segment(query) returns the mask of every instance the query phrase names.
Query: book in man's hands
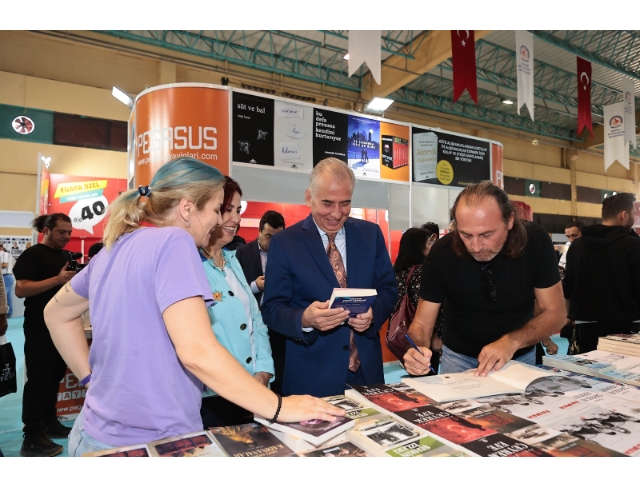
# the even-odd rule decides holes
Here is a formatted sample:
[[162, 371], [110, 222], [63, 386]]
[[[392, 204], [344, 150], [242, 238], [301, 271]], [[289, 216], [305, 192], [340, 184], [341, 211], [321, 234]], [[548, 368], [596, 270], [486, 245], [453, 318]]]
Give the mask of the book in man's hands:
[[515, 361], [509, 361], [501, 370], [490, 372], [486, 377], [474, 376], [474, 371], [472, 370], [466, 372], [416, 378], [403, 378], [402, 381], [429, 397], [438, 402], [454, 401], [464, 399], [470, 399], [487, 396], [524, 393], [528, 385], [535, 380], [543, 377], [557, 375], [553, 372], [528, 365]]
[[346, 416], [338, 418], [333, 422], [325, 421], [317, 419], [294, 423], [283, 423], [277, 422], [270, 424], [268, 420], [257, 415], [254, 416], [255, 421], [262, 424], [271, 429], [292, 435], [305, 441], [317, 447], [356, 425], [354, 420]]
[[366, 313], [372, 305], [377, 295], [377, 291], [373, 289], [345, 288], [334, 288], [329, 304], [329, 308], [339, 308], [341, 307], [350, 312], [350, 317], [354, 317], [359, 314]]

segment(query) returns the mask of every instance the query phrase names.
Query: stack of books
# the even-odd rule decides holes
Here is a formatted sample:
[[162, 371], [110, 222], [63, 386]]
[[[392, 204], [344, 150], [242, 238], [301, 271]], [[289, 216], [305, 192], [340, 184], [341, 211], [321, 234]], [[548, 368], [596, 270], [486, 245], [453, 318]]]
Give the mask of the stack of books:
[[640, 333], [634, 334], [616, 334], [599, 338], [597, 349], [603, 351], [607, 351], [631, 356], [640, 357]]
[[548, 366], [581, 374], [589, 375], [627, 384], [636, 386], [640, 385], [640, 357], [598, 349], [587, 353], [570, 356], [566, 355], [547, 356], [543, 357], [543, 364]]

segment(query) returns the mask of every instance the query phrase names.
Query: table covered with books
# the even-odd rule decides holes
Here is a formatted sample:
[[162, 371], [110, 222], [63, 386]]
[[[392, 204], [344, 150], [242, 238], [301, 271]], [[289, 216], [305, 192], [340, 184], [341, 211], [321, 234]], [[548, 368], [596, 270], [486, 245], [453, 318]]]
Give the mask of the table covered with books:
[[346, 410], [346, 417], [334, 423], [316, 421], [270, 425], [262, 417], [249, 424], [217, 428], [150, 443], [88, 454], [92, 456], [218, 456], [241, 457], [297, 456], [316, 457], [352, 457], [375, 456], [408, 457], [420, 456], [433, 457], [467, 456], [498, 457], [593, 457], [640, 456], [640, 358], [608, 349], [575, 356], [560, 356], [545, 358], [548, 365], [533, 367], [511, 361], [500, 372], [493, 372], [486, 378], [475, 377], [472, 372], [417, 378], [404, 378], [401, 383], [351, 387], [343, 395], [324, 398], [329, 402]]

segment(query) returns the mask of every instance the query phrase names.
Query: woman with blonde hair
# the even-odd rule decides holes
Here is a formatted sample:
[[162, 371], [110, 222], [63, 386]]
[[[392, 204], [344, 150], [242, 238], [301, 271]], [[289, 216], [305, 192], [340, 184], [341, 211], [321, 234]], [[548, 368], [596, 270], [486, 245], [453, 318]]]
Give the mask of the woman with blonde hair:
[[[191, 158], [179, 158], [159, 168], [150, 185], [123, 193], [109, 208], [109, 217], [104, 236], [105, 248], [50, 301], [45, 310], [45, 319], [55, 345], [73, 372], [88, 389], [84, 406], [70, 434], [69, 449], [71, 455], [115, 447], [144, 443], [201, 430], [203, 425], [199, 414], [203, 384], [247, 410], [273, 420], [298, 421], [315, 418], [332, 420], [344, 412], [321, 400], [305, 396], [280, 397], [251, 377], [217, 341], [211, 327], [206, 307], [215, 304], [196, 247], [208, 244], [210, 234], [219, 223], [224, 177], [217, 169]], [[90, 351], [85, 338], [80, 317], [90, 306], [93, 325], [93, 341]]]

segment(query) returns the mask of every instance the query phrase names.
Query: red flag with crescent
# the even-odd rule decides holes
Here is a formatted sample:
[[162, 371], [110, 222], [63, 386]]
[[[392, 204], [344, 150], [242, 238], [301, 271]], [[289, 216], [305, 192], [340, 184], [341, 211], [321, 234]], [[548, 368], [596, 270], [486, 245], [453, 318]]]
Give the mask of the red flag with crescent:
[[579, 137], [585, 128], [589, 130], [592, 139], [593, 137], [591, 102], [591, 84], [592, 70], [591, 63], [577, 56], [578, 100], [578, 127], [577, 132]]
[[478, 104], [477, 87], [476, 66], [474, 32], [473, 30], [453, 30], [451, 33], [453, 76], [454, 96], [454, 102], [457, 101], [466, 88], [469, 94], [476, 104]]

